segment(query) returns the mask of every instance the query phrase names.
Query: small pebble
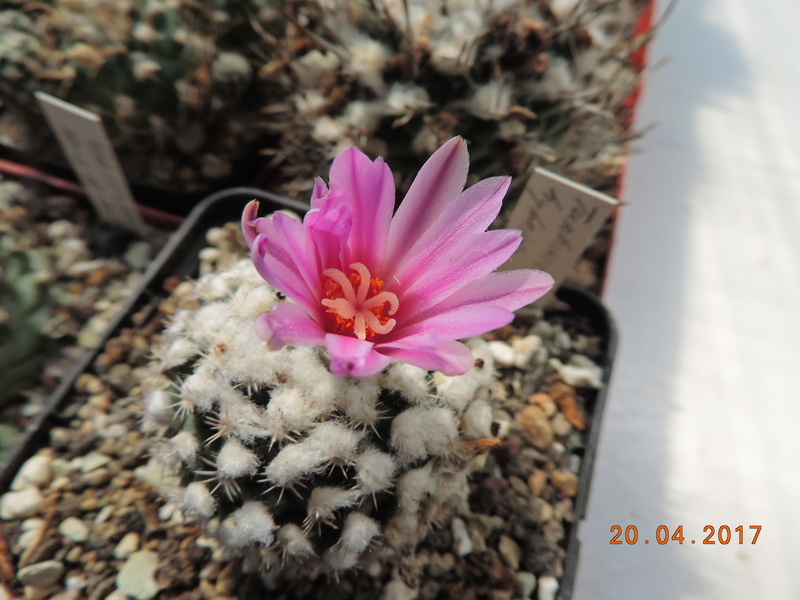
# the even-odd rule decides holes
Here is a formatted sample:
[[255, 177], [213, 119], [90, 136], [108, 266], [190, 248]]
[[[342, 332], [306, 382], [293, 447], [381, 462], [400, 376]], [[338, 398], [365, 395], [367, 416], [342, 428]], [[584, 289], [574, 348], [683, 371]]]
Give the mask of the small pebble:
[[595, 389], [602, 387], [602, 382], [603, 370], [590, 359], [582, 355], [573, 355], [565, 365], [557, 359], [553, 358], [548, 361], [550, 366], [554, 368], [565, 382], [569, 385], [576, 387], [589, 387]]
[[114, 511], [114, 507], [111, 505], [107, 505], [100, 510], [94, 520], [94, 525], [99, 525], [105, 523], [112, 515]]
[[142, 270], [146, 268], [150, 262], [151, 252], [151, 244], [145, 241], [138, 241], [130, 244], [127, 250], [124, 252], [123, 257], [124, 261], [132, 268]]
[[41, 488], [45, 487], [50, 483], [52, 476], [50, 465], [52, 461], [52, 453], [45, 451], [37, 454], [26, 461], [19, 470], [13, 481], [11, 488], [18, 491], [30, 487], [37, 487]]
[[518, 544], [513, 539], [505, 535], [501, 535], [498, 545], [498, 552], [509, 567], [515, 571], [519, 569], [519, 564], [521, 556], [521, 550]]
[[380, 600], [415, 600], [418, 595], [416, 591], [410, 588], [402, 581], [397, 579], [391, 581], [386, 585], [380, 598]]
[[537, 469], [528, 477], [528, 486], [531, 494], [535, 497], [540, 497], [547, 481], [548, 475], [544, 470]]
[[37, 488], [33, 487], [22, 490], [8, 492], [0, 498], [0, 519], [8, 520], [24, 518], [32, 516], [38, 513], [42, 507], [45, 498]]
[[488, 347], [491, 355], [494, 361], [498, 366], [507, 367], [513, 366], [515, 363], [515, 352], [511, 345], [503, 341], [498, 341], [497, 340], [488, 342]]
[[31, 547], [37, 540], [44, 525], [44, 520], [40, 518], [29, 518], [22, 522], [21, 527], [21, 532], [17, 540], [19, 546], [24, 549]]
[[558, 580], [553, 575], [544, 575], [539, 577], [538, 582], [538, 600], [555, 600], [556, 594], [559, 588]]
[[448, 552], [443, 554], [434, 553], [429, 558], [427, 565], [429, 575], [434, 578], [438, 578], [442, 576], [455, 568], [456, 564], [456, 560], [453, 554]]
[[469, 554], [473, 551], [473, 546], [465, 523], [461, 518], [455, 517], [451, 524], [453, 536], [453, 551], [459, 556], [465, 556]]
[[130, 532], [123, 537], [113, 550], [114, 557], [121, 560], [127, 559], [128, 557], [139, 549], [140, 539], [139, 535], [134, 532]]
[[81, 464], [80, 469], [82, 473], [88, 473], [106, 465], [111, 461], [111, 457], [96, 451], [92, 451], [85, 456]]
[[549, 394], [545, 393], [536, 393], [531, 396], [528, 401], [530, 404], [538, 406], [542, 408], [548, 417], [552, 417], [557, 412], [558, 408], [555, 402]]
[[529, 367], [533, 355], [542, 345], [542, 341], [540, 337], [535, 335], [529, 335], [522, 338], [514, 339], [511, 343], [514, 355], [513, 362], [514, 366], [523, 369]]
[[82, 543], [88, 538], [89, 530], [88, 526], [84, 522], [77, 518], [73, 517], [69, 517], [62, 522], [59, 527], [58, 530], [63, 536], [77, 543]]
[[561, 437], [565, 437], [572, 432], [572, 426], [564, 415], [563, 413], [557, 413], [551, 420], [551, 424], [553, 431], [557, 436]]
[[563, 495], [569, 497], [573, 497], [577, 494], [579, 482], [578, 476], [574, 473], [561, 471], [555, 471], [550, 474], [551, 484]]
[[534, 574], [524, 571], [515, 573], [520, 585], [520, 592], [523, 599], [528, 599], [535, 590], [536, 586], [536, 578]]
[[146, 551], [132, 553], [119, 572], [116, 578], [117, 589], [124, 594], [139, 600], [150, 600], [158, 594], [159, 588], [155, 578], [155, 573], [159, 565], [159, 557], [157, 553]]
[[49, 560], [21, 568], [17, 573], [17, 578], [19, 582], [26, 586], [30, 586], [41, 589], [46, 589], [56, 584], [60, 579], [64, 573], [65, 569], [64, 565], [59, 561], [53, 560]]
[[552, 444], [554, 440], [554, 434], [550, 422], [542, 408], [536, 406], [528, 405], [523, 409], [518, 418], [518, 421], [524, 436], [532, 445], [541, 450], [547, 450]]

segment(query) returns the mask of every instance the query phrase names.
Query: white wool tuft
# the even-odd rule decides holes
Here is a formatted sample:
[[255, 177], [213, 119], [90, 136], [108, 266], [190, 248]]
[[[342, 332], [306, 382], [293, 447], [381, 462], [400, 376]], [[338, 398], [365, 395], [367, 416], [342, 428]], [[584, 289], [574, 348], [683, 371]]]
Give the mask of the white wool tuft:
[[373, 494], [390, 488], [392, 484], [398, 467], [394, 459], [391, 455], [382, 452], [375, 448], [367, 448], [358, 458], [356, 462], [356, 467], [358, 483], [359, 487], [367, 494]]
[[426, 458], [431, 455], [436, 456], [445, 456], [451, 453], [458, 438], [458, 427], [455, 416], [450, 409], [441, 407], [415, 406], [401, 413], [395, 418], [392, 424], [390, 441], [393, 448], [397, 450], [399, 458], [406, 463]]
[[249, 285], [244, 285], [235, 292], [231, 300], [231, 314], [244, 323], [251, 322], [259, 315], [266, 312], [269, 312], [277, 300], [277, 296], [273, 287], [263, 284], [254, 287]]
[[391, 365], [382, 381], [382, 386], [389, 390], [398, 392], [411, 402], [416, 403], [421, 403], [428, 399], [430, 395], [430, 391], [429, 384], [427, 380], [428, 372], [418, 367], [404, 363], [395, 362]]
[[315, 555], [313, 546], [299, 526], [290, 523], [285, 525], [280, 528], [277, 534], [277, 540], [283, 547], [288, 555], [296, 557], [306, 557]]
[[499, 80], [493, 80], [483, 85], [478, 86], [473, 95], [466, 104], [467, 110], [472, 114], [482, 119], [489, 120], [499, 120], [507, 116], [511, 108], [511, 104], [513, 96], [513, 89], [510, 81], [504, 79]]
[[467, 341], [467, 345], [472, 352], [477, 364], [482, 366], [474, 366], [464, 374], [451, 377], [446, 376], [438, 372], [434, 374], [434, 382], [440, 399], [461, 415], [472, 400], [479, 389], [490, 386], [494, 378], [494, 363], [489, 346], [485, 341], [479, 338], [474, 338]]
[[357, 502], [360, 496], [359, 492], [354, 490], [334, 487], [315, 487], [309, 497], [306, 522], [308, 526], [321, 522], [330, 522], [334, 517], [334, 511], [351, 506]]
[[197, 455], [199, 448], [199, 443], [195, 435], [188, 431], [183, 431], [168, 440], [168, 444], [175, 455], [181, 462], [190, 467], [194, 465], [197, 459]]
[[289, 386], [280, 386], [272, 392], [265, 413], [265, 420], [278, 437], [287, 436], [292, 432], [304, 432], [313, 426], [315, 422], [328, 415], [335, 409], [335, 397], [322, 390], [316, 392], [312, 390], [304, 390]]
[[338, 399], [338, 406], [347, 416], [349, 420], [360, 426], [375, 426], [381, 414], [377, 401], [380, 390], [372, 380], [349, 385], [344, 388]]
[[217, 470], [221, 476], [230, 479], [235, 479], [241, 477], [254, 475], [257, 470], [259, 463], [257, 456], [236, 439], [227, 439], [217, 456], [216, 465]]
[[255, 543], [265, 546], [270, 546], [274, 538], [273, 531], [277, 528], [272, 516], [263, 504], [257, 501], [248, 501], [240, 508], [232, 513], [220, 526], [219, 535], [222, 541], [229, 546], [242, 547]]
[[433, 462], [430, 461], [422, 467], [410, 470], [403, 475], [398, 481], [397, 487], [399, 508], [402, 513], [411, 514], [416, 513], [419, 509], [421, 502], [436, 491], [437, 479], [432, 474], [433, 466]]
[[377, 521], [359, 512], [353, 512], [346, 518], [338, 544], [347, 552], [359, 555], [366, 549], [374, 538], [380, 535], [380, 526]]
[[463, 420], [464, 422], [465, 436], [471, 438], [492, 437], [491, 427], [493, 422], [492, 408], [488, 403], [482, 400], [475, 400], [470, 405], [464, 414]]
[[181, 492], [176, 502], [181, 511], [188, 516], [197, 516], [204, 519], [207, 519], [213, 516], [216, 510], [216, 502], [204, 483], [194, 482], [187, 485]]
[[218, 418], [221, 432], [229, 431], [231, 435], [234, 434], [245, 443], [249, 443], [257, 439], [271, 436], [272, 432], [266, 424], [261, 411], [257, 405], [241, 397], [232, 397], [220, 406]]
[[328, 566], [335, 570], [342, 570], [349, 569], [355, 566], [358, 560], [358, 554], [349, 552], [342, 548], [337, 546], [335, 546], [328, 549], [325, 554], [324, 559]]
[[144, 408], [147, 414], [156, 422], [163, 425], [168, 425], [172, 423], [174, 416], [174, 412], [172, 407], [174, 404], [174, 398], [167, 392], [160, 390], [154, 390], [147, 394], [144, 399]]
[[230, 388], [222, 381], [213, 375], [213, 371], [202, 364], [190, 375], [182, 382], [180, 394], [182, 401], [197, 411], [204, 412], [211, 410], [217, 397], [224, 396], [227, 392], [226, 388]]
[[266, 468], [264, 473], [267, 480], [281, 487], [290, 486], [305, 477], [321, 471], [329, 464], [353, 464], [358, 446], [363, 434], [337, 422], [326, 422], [317, 425], [305, 439], [298, 443], [289, 445], [282, 449]]
[[346, 33], [350, 58], [348, 66], [350, 71], [355, 73], [361, 84], [369, 88], [377, 94], [382, 95], [386, 92], [386, 85], [383, 79], [382, 70], [390, 56], [390, 50], [381, 43], [354, 31]]
[[176, 339], [168, 346], [164, 355], [164, 368], [168, 369], [180, 366], [188, 362], [199, 354], [199, 349], [195, 343], [190, 339], [186, 337], [181, 337]]

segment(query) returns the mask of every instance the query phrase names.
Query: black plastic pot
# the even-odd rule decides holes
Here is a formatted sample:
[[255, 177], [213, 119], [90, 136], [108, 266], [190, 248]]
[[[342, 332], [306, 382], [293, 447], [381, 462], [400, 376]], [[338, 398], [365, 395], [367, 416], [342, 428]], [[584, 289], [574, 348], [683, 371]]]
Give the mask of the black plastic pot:
[[[58, 413], [67, 403], [72, 389], [81, 373], [89, 369], [108, 341], [126, 327], [131, 327], [133, 315], [149, 308], [155, 311], [164, 294], [163, 285], [166, 279], [173, 276], [192, 276], [196, 274], [199, 262], [198, 252], [207, 245], [204, 233], [212, 227], [238, 220], [247, 201], [258, 198], [266, 212], [287, 209], [303, 214], [307, 209], [308, 205], [250, 188], [238, 188], [214, 194], [197, 206], [146, 271], [136, 289], [107, 328], [97, 346], [83, 357], [49, 398], [44, 408], [0, 464], [0, 494], [6, 491], [19, 468], [43, 443], [51, 427], [61, 420]], [[601, 364], [604, 370], [603, 386], [587, 407], [591, 416], [590, 425], [582, 452], [579, 491], [574, 505], [575, 521], [568, 533], [568, 543], [558, 600], [571, 600], [579, 556], [578, 524], [584, 518], [588, 501], [595, 456], [617, 340], [616, 326], [609, 312], [596, 297], [575, 286], [563, 285], [557, 293], [558, 299], [567, 304], [585, 326], [602, 339], [604, 359]]]

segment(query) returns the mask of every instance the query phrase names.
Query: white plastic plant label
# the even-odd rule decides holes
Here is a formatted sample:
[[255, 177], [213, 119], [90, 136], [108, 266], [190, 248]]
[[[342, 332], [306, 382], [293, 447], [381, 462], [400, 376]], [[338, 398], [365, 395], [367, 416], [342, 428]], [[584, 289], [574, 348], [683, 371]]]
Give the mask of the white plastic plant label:
[[507, 227], [511, 229], [520, 229], [523, 233], [523, 242], [509, 261], [501, 269], [535, 268], [546, 271], [553, 277], [557, 285], [562, 282], [605, 221], [619, 203], [616, 199], [541, 168], [537, 168], [523, 191], [510, 217]]
[[137, 210], [125, 177], [101, 119], [93, 113], [42, 92], [36, 92], [35, 95], [66, 157], [76, 173], [99, 217], [105, 222], [131, 230], [141, 235], [146, 233], [147, 229]]

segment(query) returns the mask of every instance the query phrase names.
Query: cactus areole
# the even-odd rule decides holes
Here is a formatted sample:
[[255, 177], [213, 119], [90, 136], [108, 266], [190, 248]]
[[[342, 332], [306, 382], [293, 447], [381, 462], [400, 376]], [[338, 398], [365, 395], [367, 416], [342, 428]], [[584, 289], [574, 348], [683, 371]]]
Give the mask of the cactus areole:
[[373, 161], [353, 147], [342, 152], [332, 164], [328, 186], [318, 178], [311, 199], [311, 208], [302, 222], [284, 213], [258, 219], [258, 201], [246, 206], [241, 225], [259, 275], [292, 301], [280, 302], [256, 319], [256, 331], [274, 350], [286, 344], [297, 346], [325, 346], [330, 359], [330, 371], [338, 376], [371, 377], [395, 360], [449, 375], [464, 374], [475, 362], [468, 347], [456, 340], [478, 335], [510, 323], [513, 311], [538, 299], [552, 287], [553, 279], [543, 271], [524, 269], [495, 273], [522, 242], [519, 230], [486, 230], [497, 215], [511, 178], [490, 177], [464, 190], [469, 162], [465, 140], [454, 137], [433, 154], [421, 169], [396, 213], [394, 177], [382, 158]]

